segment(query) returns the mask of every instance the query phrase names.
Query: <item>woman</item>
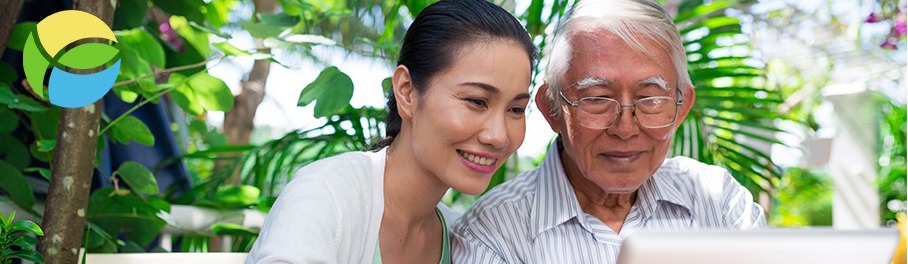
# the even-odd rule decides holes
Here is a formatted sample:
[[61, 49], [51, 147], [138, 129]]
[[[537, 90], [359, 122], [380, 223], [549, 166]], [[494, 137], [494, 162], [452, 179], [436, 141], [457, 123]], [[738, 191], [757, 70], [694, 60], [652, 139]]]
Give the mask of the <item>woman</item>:
[[528, 105], [530, 72], [536, 51], [527, 33], [515, 18], [500, 7], [483, 0], [443, 0], [425, 8], [416, 18], [406, 33], [397, 67], [392, 75], [393, 93], [388, 100], [387, 137], [379, 142], [372, 152], [353, 152], [322, 160], [302, 168], [288, 185], [272, 209], [246, 263], [290, 262], [294, 263], [449, 263], [447, 224], [453, 221], [438, 203], [449, 187], [468, 194], [478, 194], [485, 190], [493, 173], [522, 143], [525, 130], [524, 108]]

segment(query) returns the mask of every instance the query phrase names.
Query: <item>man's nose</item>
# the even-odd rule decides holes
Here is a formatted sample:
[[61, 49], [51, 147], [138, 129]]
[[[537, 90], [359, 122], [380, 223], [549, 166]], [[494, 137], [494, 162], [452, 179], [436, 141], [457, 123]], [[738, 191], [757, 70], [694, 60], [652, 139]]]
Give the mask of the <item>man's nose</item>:
[[635, 105], [621, 105], [621, 111], [617, 119], [614, 124], [607, 129], [607, 133], [611, 135], [615, 135], [621, 139], [627, 139], [639, 134], [640, 130], [634, 116], [635, 109]]

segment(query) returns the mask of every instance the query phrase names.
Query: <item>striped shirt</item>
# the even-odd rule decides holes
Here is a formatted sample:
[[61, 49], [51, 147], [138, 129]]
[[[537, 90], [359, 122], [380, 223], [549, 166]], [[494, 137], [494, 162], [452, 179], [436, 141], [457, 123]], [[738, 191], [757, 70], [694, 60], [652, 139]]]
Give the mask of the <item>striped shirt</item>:
[[556, 147], [553, 143], [543, 162], [538, 168], [521, 174], [484, 195], [473, 205], [453, 227], [454, 239], [452, 243], [455, 263], [616, 263], [623, 238], [641, 230], [730, 229], [746, 230], [765, 227], [766, 221], [762, 208], [754, 202], [749, 191], [732, 178], [725, 169], [709, 165], [684, 157], [668, 158], [652, 177], [642, 184], [637, 193], [637, 197], [618, 235], [595, 216], [583, 212], [563, 169]]

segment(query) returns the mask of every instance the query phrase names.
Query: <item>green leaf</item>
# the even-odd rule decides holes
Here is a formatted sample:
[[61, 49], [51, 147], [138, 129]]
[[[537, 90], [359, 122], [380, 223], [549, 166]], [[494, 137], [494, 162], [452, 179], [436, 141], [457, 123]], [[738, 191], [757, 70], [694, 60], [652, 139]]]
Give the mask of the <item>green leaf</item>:
[[[220, 0], [218, 1], [211, 1], [205, 5], [204, 12], [207, 21], [212, 25], [217, 28], [221, 27], [228, 22], [228, 15], [231, 8], [235, 2], [232, 0]], [[230, 37], [224, 38], [226, 39]]]
[[86, 219], [105, 232], [114, 236], [124, 234], [128, 240], [132, 240], [141, 245], [147, 245], [159, 235], [166, 223], [159, 215], [162, 212], [170, 211], [170, 204], [161, 198], [155, 196], [141, 197], [133, 193], [118, 195], [114, 193], [114, 189], [109, 187], [96, 190], [92, 193], [89, 203]]
[[[205, 18], [200, 8], [205, 3], [201, 0], [182, 0], [178, 1], [168, 0], [152, 0], [153, 4], [169, 14], [186, 17], [188, 19], [195, 22], [202, 23], [204, 22]], [[141, 16], [145, 14], [137, 14]]]
[[31, 186], [26, 181], [23, 175], [16, 168], [2, 160], [0, 160], [0, 189], [3, 189], [16, 204], [23, 208], [32, 208], [35, 202], [35, 198]]
[[305, 106], [314, 101], [317, 101], [314, 112], [315, 117], [325, 117], [341, 111], [348, 105], [353, 93], [353, 83], [349, 76], [342, 72], [336, 67], [332, 66], [323, 70], [315, 80], [304, 88], [300, 95], [298, 102], [298, 106]]
[[267, 25], [260, 23], [255, 23], [244, 21], [240, 23], [243, 29], [249, 32], [254, 38], [263, 39], [270, 37], [275, 37], [282, 33], [286, 28], [275, 27]]
[[223, 236], [246, 237], [251, 237], [258, 236], [258, 233], [248, 229], [244, 228], [243, 226], [231, 223], [216, 223], [211, 227], [214, 234]]
[[46, 168], [36, 167], [29, 167], [31, 168], [26, 168], [22, 170], [25, 172], [37, 172], [48, 181], [51, 179], [51, 173], [50, 169]]
[[219, 111], [230, 111], [234, 104], [234, 98], [228, 86], [220, 79], [214, 77], [205, 72], [200, 72], [190, 77], [187, 82], [189, 87], [190, 87], [203, 107], [208, 110]]
[[[228, 39], [232, 38], [232, 36], [228, 34], [206, 26], [200, 24], [190, 20], [189, 24], [191, 27], [201, 31], [215, 35], [224, 39]], [[212, 3], [217, 2], [219, 1], [212, 1]]]
[[248, 185], [242, 185], [240, 186], [226, 186], [218, 189], [215, 195], [215, 200], [220, 203], [226, 208], [243, 208], [255, 204], [258, 200], [261, 192], [258, 188]]
[[60, 108], [56, 107], [48, 108], [48, 111], [38, 112], [33, 112], [29, 113], [29, 118], [31, 121], [31, 129], [35, 132], [38, 139], [51, 139], [56, 138], [60, 117]]
[[[172, 28], [177, 34], [188, 42], [198, 53], [203, 59], [209, 56], [211, 52], [209, 45], [209, 34], [198, 31], [191, 26], [185, 17], [179, 16], [171, 16], [169, 21]], [[159, 0], [162, 1], [171, 1], [169, 0]]]
[[16, 99], [6, 105], [11, 109], [18, 109], [29, 112], [35, 112], [46, 111], [47, 107], [40, 104], [30, 97], [26, 95], [18, 94]]
[[22, 250], [14, 252], [7, 257], [12, 258], [18, 258], [23, 260], [30, 261], [36, 263], [44, 263], [45, 261], [42, 255], [40, 254], [36, 251], [29, 249], [27, 250]]
[[178, 87], [171, 91], [171, 95], [176, 103], [186, 112], [192, 115], [200, 115], [204, 110], [199, 100], [193, 91], [185, 82], [186, 77], [176, 73], [171, 75], [169, 83], [176, 85]]
[[162, 46], [158, 40], [148, 32], [140, 28], [126, 31], [121, 31], [115, 32], [120, 46], [130, 50], [135, 51], [137, 55], [146, 61], [151, 63], [160, 68], [166, 67], [166, 63], [164, 51]]
[[218, 43], [213, 43], [212, 46], [216, 47], [227, 55], [230, 56], [247, 56], [252, 54], [248, 52], [240, 49], [227, 42], [220, 42]]
[[257, 16], [261, 23], [273, 27], [278, 27], [287, 28], [292, 27], [300, 22], [300, 18], [297, 16], [295, 16], [284, 13], [271, 14], [259, 13]]
[[287, 42], [298, 44], [323, 45], [336, 45], [336, 42], [333, 40], [319, 35], [297, 34], [286, 36], [281, 39]]
[[18, 116], [13, 112], [9, 110], [5, 107], [0, 107], [0, 134], [6, 134], [10, 133], [15, 130], [18, 126], [19, 122]]
[[144, 165], [131, 161], [127, 161], [122, 163], [116, 173], [128, 184], [133, 191], [151, 195], [157, 194], [159, 190], [155, 177]]
[[11, 83], [13, 83], [19, 79], [18, 75], [16, 71], [12, 66], [5, 62], [1, 61], [0, 62], [0, 82]]
[[123, 144], [127, 144], [130, 140], [143, 145], [150, 146], [154, 146], [155, 142], [155, 139], [149, 128], [140, 120], [133, 116], [127, 116], [122, 119], [113, 125], [111, 129], [112, 136], [118, 141]]
[[44, 233], [40, 227], [35, 223], [31, 221], [27, 220], [21, 220], [14, 223], [8, 233], [22, 232], [26, 232], [30, 234], [40, 236], [44, 236]]
[[141, 27], [144, 23], [146, 16], [143, 14], [146, 14], [148, 7], [148, 0], [120, 0], [119, 5], [116, 9], [113, 22], [113, 30], [119, 30], [128, 29]]
[[29, 150], [27, 146], [21, 143], [19, 139], [7, 134], [0, 134], [0, 158], [16, 169], [22, 169], [30, 165], [31, 159], [29, 155], [25, 155]]
[[384, 95], [386, 96], [384, 97], [389, 97], [393, 92], [393, 87], [392, 78], [390, 77], [383, 79], [381, 86], [382, 85]]
[[25, 45], [30, 33], [36, 32], [37, 24], [36, 22], [22, 22], [15, 25], [12, 32], [9, 37], [7, 45], [10, 49], [16, 50], [20, 52], [24, 50], [24, 45]]
[[55, 147], [56, 143], [56, 140], [37, 140], [36, 143], [40, 152], [48, 152], [52, 151]]
[[113, 87], [112, 89], [113, 91], [123, 102], [128, 103], [134, 103], [138, 98], [139, 94], [131, 90], [127, 87], [121, 86], [117, 86], [119, 87]]

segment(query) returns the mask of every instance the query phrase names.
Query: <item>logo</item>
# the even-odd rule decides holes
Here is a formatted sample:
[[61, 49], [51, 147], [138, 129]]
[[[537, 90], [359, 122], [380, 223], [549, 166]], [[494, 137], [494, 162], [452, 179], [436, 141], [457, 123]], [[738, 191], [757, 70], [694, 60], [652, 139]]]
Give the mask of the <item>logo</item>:
[[[119, 49], [111, 45], [117, 42], [113, 32], [102, 20], [86, 12], [74, 10], [68, 10], [52, 14], [38, 23], [35, 30], [28, 35], [23, 51], [23, 66], [28, 84], [37, 95], [43, 98], [49, 98], [50, 103], [62, 107], [75, 108], [94, 103], [107, 93], [114, 84], [120, 68]], [[99, 43], [84, 43], [64, 51], [65, 47], [77, 41], [87, 39], [96, 39], [109, 40], [111, 44]], [[67, 72], [65, 69], [90, 70], [109, 65], [106, 69], [87, 74]], [[44, 80], [48, 67], [53, 67], [48, 78], [47, 95], [44, 94]]]

